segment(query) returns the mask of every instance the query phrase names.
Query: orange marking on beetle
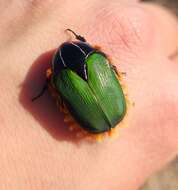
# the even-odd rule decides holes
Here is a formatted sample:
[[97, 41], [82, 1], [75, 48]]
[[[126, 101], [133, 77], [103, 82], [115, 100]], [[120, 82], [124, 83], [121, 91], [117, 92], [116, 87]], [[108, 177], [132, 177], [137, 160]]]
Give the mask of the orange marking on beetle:
[[[76, 134], [76, 137], [82, 139], [84, 138], [89, 140], [92, 141], [102, 142], [105, 138], [107, 136], [111, 138], [114, 138], [118, 136], [118, 132], [117, 128], [121, 128], [126, 126], [126, 124], [125, 122], [128, 115], [128, 106], [129, 108], [131, 104], [127, 97], [128, 96], [127, 91], [127, 87], [122, 81], [123, 77], [125, 74], [126, 73], [118, 72], [117, 75], [117, 77], [122, 87], [124, 94], [126, 98], [126, 109], [127, 107], [126, 113], [123, 120], [117, 124], [115, 128], [113, 128], [110, 130], [102, 133], [96, 134], [94, 134], [90, 133], [82, 128], [72, 116], [64, 103], [62, 106], [60, 100], [60, 95], [58, 91], [49, 83], [48, 86], [51, 93], [52, 97], [56, 100], [57, 106], [64, 115], [64, 122], [68, 124], [69, 130], [70, 131]], [[46, 76], [49, 80], [51, 78], [52, 72], [51, 68], [48, 68], [46, 72]], [[96, 49], [102, 49], [98, 46], [95, 46]], [[109, 63], [111, 61], [110, 57], [109, 59]]]
[[46, 72], [46, 76], [49, 80], [51, 78], [52, 72], [51, 68], [48, 68]]

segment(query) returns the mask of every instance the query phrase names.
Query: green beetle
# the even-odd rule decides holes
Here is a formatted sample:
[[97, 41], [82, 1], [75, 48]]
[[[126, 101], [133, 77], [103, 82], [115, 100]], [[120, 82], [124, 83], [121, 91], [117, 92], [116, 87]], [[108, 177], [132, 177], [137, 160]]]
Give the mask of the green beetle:
[[77, 41], [73, 41], [65, 42], [58, 48], [53, 57], [51, 68], [51, 74], [47, 80], [48, 85], [46, 85], [41, 93], [36, 97], [33, 100], [41, 96], [44, 91], [49, 84], [53, 87], [58, 94], [62, 103], [66, 106], [70, 113], [72, 115], [82, 128], [86, 130], [90, 133], [101, 133], [109, 131], [117, 125], [124, 117], [126, 113], [126, 100], [121, 86], [117, 75], [118, 75], [117, 71], [114, 66], [110, 63], [108, 58], [104, 53], [88, 44], [84, 38], [71, 30], [67, 29], [75, 35]]

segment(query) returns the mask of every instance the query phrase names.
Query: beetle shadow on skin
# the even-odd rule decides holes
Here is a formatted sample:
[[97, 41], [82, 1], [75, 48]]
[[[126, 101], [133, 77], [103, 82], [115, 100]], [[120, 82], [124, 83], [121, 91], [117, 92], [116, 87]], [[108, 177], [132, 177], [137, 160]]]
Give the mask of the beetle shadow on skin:
[[78, 143], [80, 139], [77, 138], [75, 133], [69, 131], [69, 127], [64, 122], [64, 115], [59, 110], [59, 108], [57, 108], [55, 100], [52, 98], [48, 90], [44, 93], [44, 95], [32, 102], [31, 99], [38, 94], [44, 85], [44, 84], [46, 80], [46, 71], [50, 66], [51, 61], [55, 50], [51, 50], [39, 56], [34, 62], [28, 72], [24, 81], [21, 86], [21, 91], [19, 96], [19, 100], [20, 102], [23, 106], [40, 124], [52, 137], [59, 141], [67, 141], [75, 143]]

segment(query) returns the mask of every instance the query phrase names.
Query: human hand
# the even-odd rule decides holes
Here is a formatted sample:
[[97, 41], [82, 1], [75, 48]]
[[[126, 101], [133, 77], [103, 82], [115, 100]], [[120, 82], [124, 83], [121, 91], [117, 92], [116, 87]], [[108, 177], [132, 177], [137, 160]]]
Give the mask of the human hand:
[[[115, 189], [133, 190], [138, 188], [150, 174], [160, 168], [178, 153], [178, 66], [174, 54], [177, 47], [177, 21], [164, 10], [150, 5], [140, 4], [135, 1], [121, 1], [103, 2], [94, 0], [88, 1], [58, 1], [52, 1], [3, 1], [0, 6], [1, 20], [0, 42], [1, 72], [0, 78], [2, 95], [0, 101], [1, 108], [0, 113], [1, 124], [0, 139], [1, 149], [0, 166], [1, 170], [0, 181], [0, 189], [23, 189], [63, 190], [98, 189], [102, 190]], [[76, 137], [69, 132], [53, 100], [46, 94], [33, 104], [30, 99], [38, 92], [45, 80], [44, 72], [48, 66], [53, 54], [53, 49], [69, 38], [63, 31], [69, 27], [86, 38], [90, 44], [97, 44], [111, 57], [118, 70], [126, 72], [125, 83], [128, 87], [129, 98], [136, 104], [129, 111], [128, 127], [119, 129], [119, 137], [113, 140], [107, 139], [100, 143], [89, 143], [85, 141], [76, 142]]]

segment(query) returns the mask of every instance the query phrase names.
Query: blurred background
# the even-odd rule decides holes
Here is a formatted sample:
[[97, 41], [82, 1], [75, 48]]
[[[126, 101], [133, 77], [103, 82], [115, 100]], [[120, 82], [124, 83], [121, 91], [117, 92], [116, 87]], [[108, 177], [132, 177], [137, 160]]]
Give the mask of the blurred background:
[[178, 16], [178, 0], [141, 0], [139, 1], [148, 2], [153, 2], [160, 5], [165, 7], [169, 9], [175, 14]]
[[[176, 159], [170, 163], [162, 170], [150, 177], [143, 187], [139, 190], [178, 190], [178, 155]], [[178, 0], [143, 0], [141, 1], [153, 2], [158, 4], [167, 8], [171, 11], [178, 17]]]

